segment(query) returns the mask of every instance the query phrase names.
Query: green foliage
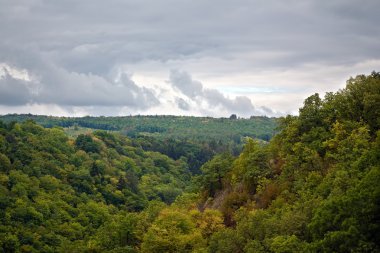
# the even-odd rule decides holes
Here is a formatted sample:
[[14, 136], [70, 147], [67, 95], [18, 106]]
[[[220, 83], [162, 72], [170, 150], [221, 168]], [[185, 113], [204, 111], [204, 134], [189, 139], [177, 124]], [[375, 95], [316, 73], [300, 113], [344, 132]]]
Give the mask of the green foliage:
[[184, 159], [187, 163], [192, 174], [200, 174], [200, 167], [217, 153], [230, 152], [236, 155], [241, 151], [243, 138], [248, 137], [255, 138], [267, 141], [275, 134], [276, 119], [265, 117], [252, 117], [248, 119], [241, 118], [237, 119], [202, 117], [166, 116], [137, 116], [115, 117], [90, 117], [76, 118], [41, 116], [28, 114], [20, 115], [10, 115], [0, 116], [0, 120], [7, 122], [32, 120], [46, 127], [60, 126], [65, 128], [65, 132], [70, 136], [74, 137], [78, 137], [76, 143], [77, 148], [89, 152], [98, 153], [100, 148], [97, 142], [90, 138], [90, 134], [95, 131], [94, 135], [98, 135], [110, 146], [112, 146], [112, 140], [105, 138], [106, 132], [99, 133], [95, 129], [100, 129], [114, 132], [118, 132], [133, 138], [133, 146], [142, 148], [146, 151], [155, 151], [166, 155], [175, 160]]
[[209, 252], [223, 253], [236, 252], [236, 253], [243, 252], [243, 246], [244, 248], [243, 241], [244, 243], [243, 238], [240, 237], [236, 232], [236, 231], [230, 228], [225, 228], [214, 233], [209, 244]]
[[218, 155], [208, 162], [203, 165], [201, 169], [202, 172], [203, 190], [206, 191], [207, 196], [215, 197], [216, 192], [222, 190], [224, 184], [223, 180], [229, 171], [232, 163], [233, 159], [231, 155], [227, 153]]
[[66, 127], [79, 128], [77, 127], [106, 130], [120, 131], [130, 137], [145, 136], [160, 137], [161, 140], [179, 139], [180, 140], [199, 140], [208, 141], [212, 140], [217, 141], [226, 139], [240, 141], [240, 138], [245, 136], [262, 139], [267, 141], [273, 136], [276, 125], [275, 119], [266, 117], [257, 116], [253, 116], [249, 119], [245, 119], [241, 118], [237, 119], [202, 117], [170, 116], [143, 116], [105, 117], [94, 117], [70, 118], [64, 117], [42, 116], [27, 114], [19, 115], [11, 114], [9, 115], [1, 116], [0, 119], [5, 122], [33, 120], [45, 127], [50, 127], [55, 126]]
[[[213, 233], [209, 245], [209, 252], [380, 252], [379, 242], [380, 234], [379, 220], [380, 190], [379, 186], [380, 142], [379, 108], [380, 98], [380, 74], [374, 72], [368, 76], [361, 75], [349, 80], [346, 88], [334, 93], [327, 93], [324, 99], [315, 94], [306, 99], [298, 117], [290, 116], [280, 119], [279, 124], [280, 133], [274, 137], [268, 145], [260, 145], [252, 140], [248, 141], [239, 157], [235, 159], [220, 179], [223, 183], [214, 199], [205, 201], [204, 205], [219, 208], [224, 214], [225, 223], [231, 227]], [[207, 190], [209, 180], [204, 180], [202, 190]]]
[[268, 152], [264, 148], [260, 147], [260, 144], [252, 139], [247, 139], [247, 141], [242, 152], [238, 158], [234, 162], [232, 172], [231, 179], [233, 183], [242, 182], [246, 190], [251, 193], [255, 193], [256, 189], [261, 178], [268, 177], [270, 173], [270, 170], [268, 160]]
[[163, 210], [144, 236], [143, 242], [141, 246], [142, 252], [192, 252], [196, 249], [202, 247], [204, 243], [201, 233], [196, 227], [194, 222], [191, 219], [191, 217], [179, 211], [173, 210]]
[[341, 195], [336, 195], [329, 198], [321, 205], [316, 209], [313, 217], [308, 227], [314, 240], [315, 247], [322, 248], [326, 251], [333, 251], [346, 252], [352, 249], [370, 251], [378, 249], [376, 240], [380, 237], [379, 212], [380, 188], [377, 186], [380, 179], [380, 167], [372, 167], [361, 181], [354, 187], [349, 189]]
[[[46, 124], [68, 126], [73, 123], [79, 126], [118, 130], [127, 125], [124, 131], [137, 138], [130, 139], [120, 134], [101, 131], [78, 135], [75, 139], [69, 139], [61, 128], [46, 129], [29, 120], [22, 123], [0, 123], [0, 252], [238, 252], [380, 252], [380, 188], [378, 184], [380, 180], [380, 74], [374, 72], [369, 76], [361, 75], [348, 81], [346, 88], [334, 93], [327, 93], [323, 99], [317, 93], [306, 99], [298, 116], [287, 116], [279, 120], [278, 134], [268, 143], [247, 138], [240, 155], [234, 156], [242, 136], [255, 136], [259, 133], [241, 134], [249, 120], [233, 119], [192, 118], [168, 116], [156, 117], [96, 118], [88, 117], [79, 119], [26, 116], [6, 116], [20, 119], [34, 117]], [[225, 125], [217, 131], [219, 123]], [[243, 128], [236, 132], [237, 125]], [[223, 134], [226, 140], [218, 139]], [[268, 118], [254, 118], [264, 121]]]
[[113, 216], [111, 221], [103, 224], [96, 232], [96, 233], [91, 240], [92, 247], [100, 251], [127, 252], [136, 252], [136, 247], [140, 242], [137, 236], [137, 231], [136, 227], [138, 223], [138, 215], [134, 213], [121, 213]]
[[76, 139], [75, 144], [77, 148], [82, 150], [88, 153], [90, 152], [95, 153], [99, 153], [100, 151], [100, 145], [95, 142], [90, 135], [88, 135], [80, 134]]
[[[1, 144], [0, 163], [0, 244], [4, 252], [82, 252], [86, 251], [99, 252], [136, 252], [142, 240], [141, 234], [147, 231], [139, 222], [140, 216], [134, 212], [143, 210], [147, 205], [149, 200], [158, 200], [170, 203], [183, 192], [189, 183], [190, 172], [183, 161], [175, 161], [164, 155], [153, 152], [146, 152], [139, 148], [133, 147], [129, 139], [121, 135], [98, 132], [88, 135], [80, 135], [74, 140], [69, 140], [61, 128], [46, 129], [29, 120], [23, 123], [1, 124], [0, 135]], [[144, 177], [154, 178], [154, 185], [145, 184]]]

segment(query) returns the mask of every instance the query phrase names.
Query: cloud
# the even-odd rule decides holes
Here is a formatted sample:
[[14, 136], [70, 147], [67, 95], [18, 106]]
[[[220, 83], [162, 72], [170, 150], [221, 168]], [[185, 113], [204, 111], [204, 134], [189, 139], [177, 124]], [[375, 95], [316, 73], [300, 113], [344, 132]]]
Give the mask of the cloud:
[[190, 105], [182, 98], [177, 98], [176, 100], [178, 108], [182, 109], [180, 110], [189, 111], [190, 109]]
[[[209, 109], [216, 108], [220, 107], [222, 109], [232, 113], [238, 112], [244, 115], [251, 115], [255, 113], [254, 107], [251, 101], [248, 97], [242, 96], [238, 96], [233, 99], [227, 97], [219, 91], [215, 89], [210, 89], [204, 88], [202, 83], [196, 80], [193, 80], [191, 76], [186, 72], [175, 70], [170, 71], [170, 82], [174, 88], [176, 88], [189, 98], [196, 102], [198, 106], [202, 106], [203, 102], [206, 102]], [[183, 99], [179, 102], [185, 102]]]
[[218, 1], [217, 7], [213, 1], [182, 1], [166, 0], [159, 3], [143, 0], [138, 2], [113, 0], [108, 2], [86, 0], [81, 2], [15, 1], [2, 3], [0, 15], [3, 26], [0, 29], [3, 38], [8, 38], [1, 43], [19, 47], [29, 46], [52, 58], [70, 71], [101, 74], [106, 74], [115, 65], [125, 63], [136, 63], [147, 60], [186, 60], [194, 58], [214, 57], [225, 59], [247, 58], [247, 62], [236, 67], [257, 68], [295, 66], [309, 62], [323, 62], [331, 64], [345, 62], [355, 62], [374, 57], [379, 58], [379, 19], [377, 11], [380, 7], [379, 0], [366, 0], [364, 4], [356, 1], [334, 1], [327, 3], [314, 0], [309, 0], [302, 3], [270, 1], [252, 1], [238, 0], [233, 2], [224, 0]]
[[185, 72], [181, 72], [177, 70], [172, 70], [170, 73], [170, 81], [173, 86], [181, 91], [182, 93], [190, 98], [195, 98], [199, 96], [202, 96], [203, 92], [203, 86], [199, 81], [193, 80], [189, 74]]
[[12, 105], [16, 106], [17, 105], [23, 105], [29, 102], [30, 98], [31, 98], [31, 94], [28, 88], [27, 81], [22, 80], [14, 78], [10, 75], [8, 71], [4, 68], [4, 75], [0, 80], [0, 104]]
[[244, 96], [238, 96], [233, 99], [231, 99], [227, 97], [217, 90], [213, 89], [205, 89], [204, 92], [204, 96], [208, 103], [212, 106], [221, 106], [233, 111], [248, 113], [253, 113], [254, 111], [254, 106], [253, 106], [251, 101], [248, 97]]
[[130, 79], [128, 75], [121, 72], [119, 78], [113, 82], [97, 75], [71, 72], [53, 65], [48, 65], [44, 64], [43, 66], [35, 67], [32, 75], [38, 77], [29, 81], [16, 78], [11, 75], [5, 69], [5, 75], [0, 80], [0, 104], [7, 105], [23, 105], [28, 103], [47, 104], [55, 104], [65, 106], [127, 106], [132, 108], [143, 109], [159, 105], [159, 101], [155, 96], [154, 91], [145, 87], [140, 87]]
[[[216, 1], [179, 1], [175, 0], [153, 1], [110, 0], [56, 1], [26, 0], [14, 1], [0, 0], [0, 35], [0, 62], [12, 68], [26, 70], [30, 76], [29, 81], [10, 74], [0, 79], [0, 103], [4, 105], [52, 104], [64, 107], [79, 107], [92, 113], [107, 107], [115, 108], [103, 111], [126, 110], [131, 113], [147, 113], [164, 111], [158, 107], [173, 108], [166, 113], [212, 113], [220, 116], [232, 111], [244, 113], [273, 113], [277, 115], [295, 111], [309, 93], [335, 90], [341, 87], [348, 76], [380, 70], [380, 21], [380, 0], [353, 1], [349, 0], [320, 1], [316, 0], [296, 1], [222, 0]], [[185, 69], [200, 81], [193, 80], [189, 74], [170, 76], [177, 85], [176, 90], [160, 91], [168, 88], [164, 80], [171, 69]], [[139, 75], [151, 79], [151, 83], [139, 82], [133, 78]], [[123, 77], [121, 73], [133, 73]], [[239, 87], [240, 91], [236, 93], [234, 87]], [[31, 113], [36, 107], [30, 107]], [[201, 107], [198, 112], [195, 106]]]

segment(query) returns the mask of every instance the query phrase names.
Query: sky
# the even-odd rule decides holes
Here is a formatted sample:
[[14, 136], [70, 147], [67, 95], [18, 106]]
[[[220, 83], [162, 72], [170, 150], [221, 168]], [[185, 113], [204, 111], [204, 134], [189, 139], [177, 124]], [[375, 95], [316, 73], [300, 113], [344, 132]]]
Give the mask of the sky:
[[315, 93], [335, 92], [345, 87], [346, 80], [359, 74], [366, 74], [380, 70], [380, 0], [304, 0], [300, 1], [290, 0], [162, 0], [158, 1], [136, 0], [68, 0], [62, 1], [40, 0], [0, 0], [0, 114], [15, 113], [26, 113], [63, 116], [103, 115], [108, 116], [165, 114], [222, 117], [236, 114], [240, 117], [249, 117], [253, 115], [280, 116], [297, 113], [305, 98]]

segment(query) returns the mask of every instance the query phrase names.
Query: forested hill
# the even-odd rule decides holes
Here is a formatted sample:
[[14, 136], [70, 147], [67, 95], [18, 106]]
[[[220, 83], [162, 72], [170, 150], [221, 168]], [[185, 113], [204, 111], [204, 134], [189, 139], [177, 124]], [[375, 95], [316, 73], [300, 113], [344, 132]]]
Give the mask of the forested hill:
[[56, 128], [46, 129], [31, 121], [20, 123], [0, 124], [0, 245], [3, 252], [82, 252], [86, 251], [101, 252], [107, 249], [121, 249], [125, 252], [133, 252], [142, 239], [144, 232], [154, 218], [158, 209], [173, 202], [190, 184], [190, 173], [184, 160], [175, 161], [166, 156], [156, 152], [146, 152], [139, 148], [131, 146], [131, 140], [123, 136], [100, 131], [89, 135], [80, 135], [74, 140], [70, 140], [61, 129]]
[[66, 133], [74, 138], [80, 134], [92, 132], [96, 130], [105, 130], [113, 132], [117, 132], [132, 138], [131, 146], [139, 147], [146, 151], [155, 151], [166, 155], [175, 160], [184, 157], [192, 174], [199, 174], [201, 165], [213, 157], [216, 153], [230, 152], [237, 156], [241, 151], [246, 137], [268, 141], [274, 136], [277, 125], [277, 119], [265, 117], [252, 117], [248, 119], [238, 118], [234, 114], [229, 118], [196, 117], [176, 116], [137, 116], [115, 117], [82, 117], [78, 118], [68, 117], [58, 117], [24, 114], [20, 115], [14, 114], [10, 115], [0, 116], [0, 120], [6, 123], [10, 123], [14, 121], [21, 122], [31, 120], [45, 127], [50, 128], [56, 126], [63, 127]]
[[179, 116], [140, 116], [108, 117], [59, 117], [24, 114], [19, 115], [15, 114], [8, 115], [0, 116], [0, 120], [6, 122], [17, 121], [19, 122], [31, 119], [45, 127], [61, 126], [62, 127], [81, 127], [104, 130], [120, 131], [127, 136], [134, 137], [141, 135], [159, 137], [164, 140], [169, 138], [176, 139], [208, 140], [229, 140], [240, 141], [241, 137], [248, 137], [261, 139], [267, 141], [274, 135], [276, 126], [276, 119], [260, 116], [253, 116], [249, 119], [237, 118], [235, 114], [228, 118], [197, 117]]
[[[173, 159], [161, 153], [146, 150], [133, 139], [117, 132], [97, 131], [69, 138], [61, 127], [44, 128], [32, 121], [0, 123], [0, 245], [2, 252], [213, 252], [227, 253], [270, 252], [276, 253], [301, 252], [380, 252], [380, 73], [374, 72], [369, 76], [362, 75], [349, 79], [346, 88], [334, 93], [328, 93], [322, 98], [317, 94], [308, 97], [299, 111], [299, 116], [288, 116], [280, 119], [278, 133], [268, 143], [246, 138], [244, 149], [237, 156], [226, 150], [215, 155], [201, 166], [199, 174], [191, 173], [189, 156]], [[160, 145], [158, 139], [151, 145]]]
[[380, 73], [373, 72], [370, 76], [361, 75], [348, 80], [346, 88], [334, 93], [327, 93], [323, 99], [317, 94], [308, 97], [299, 111], [299, 116], [288, 116], [280, 120], [280, 132], [266, 145], [262, 145], [252, 140], [248, 141], [242, 153], [236, 158], [226, 155], [219, 155], [202, 166], [200, 192], [204, 210], [219, 210], [223, 216], [225, 228], [215, 230], [207, 243], [209, 252], [373, 252], [380, 252]]

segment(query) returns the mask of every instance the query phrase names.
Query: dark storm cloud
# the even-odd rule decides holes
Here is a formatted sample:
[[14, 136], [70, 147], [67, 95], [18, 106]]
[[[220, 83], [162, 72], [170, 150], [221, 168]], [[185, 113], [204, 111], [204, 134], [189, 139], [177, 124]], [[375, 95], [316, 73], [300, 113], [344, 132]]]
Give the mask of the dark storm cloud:
[[4, 69], [5, 74], [4, 78], [0, 78], [0, 104], [11, 105], [22, 105], [27, 103], [30, 101], [31, 95], [27, 85], [28, 84], [26, 81], [15, 79], [10, 75], [6, 69]]
[[[160, 104], [152, 90], [137, 86], [132, 80], [114, 81], [115, 77], [112, 73], [121, 65], [155, 61], [165, 63], [172, 60], [180, 61], [214, 58], [235, 62], [227, 72], [210, 63], [208, 71], [222, 75], [266, 69], [273, 71], [294, 68], [301, 65], [318, 64], [327, 66], [352, 64], [371, 59], [380, 59], [380, 17], [380, 0], [342, 0], [322, 1], [314, 0], [260, 1], [238, 0], [201, 1], [177, 0], [151, 1], [146, 0], [136, 1], [115, 0], [105, 1], [75, 0], [61, 1], [31, 0], [10, 1], [0, 0], [0, 61], [16, 68], [25, 69], [37, 78], [28, 84], [8, 76], [0, 80], [1, 104], [18, 104], [26, 102], [51, 103], [67, 105], [93, 105], [106, 106], [123, 105], [138, 108], [148, 108]], [[194, 81], [189, 85], [186, 75], [181, 75], [182, 80], [175, 80], [178, 89], [190, 98], [200, 96], [211, 105], [218, 105], [235, 110], [254, 109], [247, 97], [228, 98], [216, 90], [205, 88], [200, 82]]]
[[238, 96], [233, 99], [228, 98], [216, 89], [207, 89], [203, 87], [203, 84], [196, 80], [193, 80], [191, 76], [188, 73], [176, 70], [172, 70], [170, 74], [170, 83], [185, 95], [196, 102], [197, 102], [198, 106], [202, 106], [202, 102], [207, 102], [209, 108], [211, 109], [216, 107], [220, 107], [230, 112], [239, 112], [244, 114], [249, 115], [254, 113], [254, 107], [251, 101], [248, 97], [242, 96]]

